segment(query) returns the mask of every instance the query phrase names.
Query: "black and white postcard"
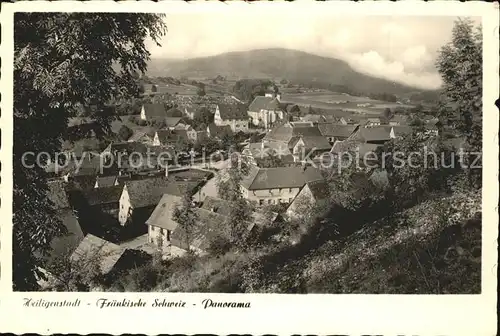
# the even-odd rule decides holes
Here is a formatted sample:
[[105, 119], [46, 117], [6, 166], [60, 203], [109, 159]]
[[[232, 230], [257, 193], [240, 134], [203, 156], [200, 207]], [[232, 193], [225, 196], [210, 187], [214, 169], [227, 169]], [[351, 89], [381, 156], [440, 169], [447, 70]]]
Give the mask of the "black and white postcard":
[[19, 333], [136, 333], [369, 334], [490, 335], [495, 331], [498, 216], [498, 128], [499, 56], [498, 5], [478, 2], [216, 2], [62, 2], [2, 3], [1, 128], [1, 234], [0, 331]]

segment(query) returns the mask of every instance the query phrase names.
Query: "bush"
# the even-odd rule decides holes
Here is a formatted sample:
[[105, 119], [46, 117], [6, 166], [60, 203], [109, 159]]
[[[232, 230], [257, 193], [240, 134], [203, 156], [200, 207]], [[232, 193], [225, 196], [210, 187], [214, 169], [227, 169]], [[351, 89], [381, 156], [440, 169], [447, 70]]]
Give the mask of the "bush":
[[144, 120], [140, 120], [136, 123], [140, 126], [146, 126], [147, 124], [148, 123]]
[[133, 131], [127, 126], [126, 125], [122, 125], [119, 130], [118, 133], [118, 137], [122, 140], [126, 141], [127, 140], [133, 135]]

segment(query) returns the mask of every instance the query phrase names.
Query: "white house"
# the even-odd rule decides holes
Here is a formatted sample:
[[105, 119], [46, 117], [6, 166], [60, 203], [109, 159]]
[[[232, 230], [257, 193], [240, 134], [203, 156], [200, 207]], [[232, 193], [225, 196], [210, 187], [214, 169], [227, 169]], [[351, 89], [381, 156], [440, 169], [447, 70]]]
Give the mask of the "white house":
[[283, 120], [284, 114], [281, 108], [280, 103], [280, 95], [267, 94], [264, 96], [256, 96], [248, 108], [248, 115], [251, 119], [253, 124], [256, 126], [261, 126], [267, 129], [272, 127], [273, 124], [280, 120]]
[[249, 118], [244, 104], [218, 104], [215, 113], [214, 118], [214, 122], [216, 126], [229, 126], [233, 132], [247, 132], [248, 128]]

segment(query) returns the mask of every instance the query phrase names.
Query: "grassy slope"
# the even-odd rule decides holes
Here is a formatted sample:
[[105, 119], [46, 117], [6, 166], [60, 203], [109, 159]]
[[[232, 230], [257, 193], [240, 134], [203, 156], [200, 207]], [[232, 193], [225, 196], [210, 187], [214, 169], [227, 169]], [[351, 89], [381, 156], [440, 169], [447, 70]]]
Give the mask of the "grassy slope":
[[396, 220], [389, 225], [386, 220], [381, 220], [366, 226], [354, 234], [340, 241], [329, 241], [310, 253], [286, 266], [276, 273], [277, 278], [290, 277], [290, 270], [302, 271], [303, 288], [308, 292], [353, 293], [480, 293], [480, 260], [481, 220], [468, 220], [481, 210], [480, 192], [466, 195], [456, 195], [442, 199], [426, 201], [397, 215]]
[[[397, 215], [390, 225], [384, 219], [368, 225], [352, 235], [340, 240], [330, 240], [304, 248], [299, 245], [280, 248], [269, 246], [244, 253], [230, 253], [217, 257], [210, 256], [188, 260], [180, 257], [172, 264], [155, 275], [155, 285], [140, 290], [196, 292], [237, 292], [314, 293], [476, 293], [480, 293], [481, 249], [481, 218], [472, 219], [480, 212], [480, 192], [451, 196], [424, 202]], [[129, 278], [123, 280], [127, 287], [136, 282]], [[145, 270], [139, 270], [137, 274], [143, 274]]]

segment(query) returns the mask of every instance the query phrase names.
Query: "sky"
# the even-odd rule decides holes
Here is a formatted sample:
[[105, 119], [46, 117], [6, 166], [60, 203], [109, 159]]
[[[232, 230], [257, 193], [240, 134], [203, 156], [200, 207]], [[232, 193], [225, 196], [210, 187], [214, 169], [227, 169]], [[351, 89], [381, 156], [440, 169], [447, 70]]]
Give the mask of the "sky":
[[[441, 80], [434, 65], [440, 47], [450, 41], [454, 21], [456, 17], [446, 16], [421, 17], [413, 16], [339, 16], [322, 14], [308, 15], [290, 12], [285, 14], [275, 11], [264, 11], [259, 13], [246, 14], [242, 12], [200, 12], [167, 14], [166, 21], [168, 31], [161, 41], [161, 47], [157, 47], [152, 41], [148, 42], [152, 58], [191, 58], [215, 55], [226, 52], [268, 48], [286, 48], [299, 50], [323, 56], [338, 58], [347, 62], [356, 71], [424, 89], [435, 89], [440, 87]], [[479, 25], [480, 19], [473, 19]]]

